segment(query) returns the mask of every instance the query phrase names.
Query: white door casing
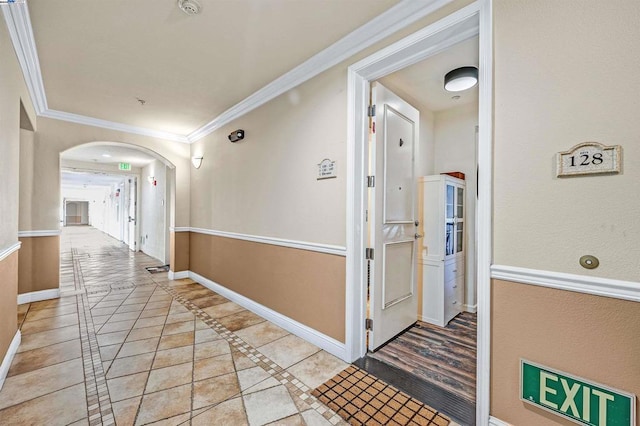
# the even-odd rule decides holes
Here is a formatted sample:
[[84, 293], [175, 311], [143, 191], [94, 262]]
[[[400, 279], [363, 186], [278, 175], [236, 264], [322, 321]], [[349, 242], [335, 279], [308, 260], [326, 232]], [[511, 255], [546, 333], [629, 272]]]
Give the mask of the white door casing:
[[128, 232], [128, 243], [130, 250], [137, 251], [137, 237], [136, 233], [137, 221], [137, 178], [132, 176], [128, 178], [128, 201], [127, 210]]
[[371, 168], [370, 175], [375, 176], [375, 185], [369, 189], [370, 204], [369, 224], [370, 240], [374, 249], [374, 258], [371, 262], [370, 300], [369, 310], [373, 325], [369, 335], [369, 350], [376, 349], [417, 321], [416, 244], [417, 189], [414, 167], [415, 146], [419, 133], [419, 111], [376, 81], [372, 84], [371, 97], [376, 113], [372, 118], [371, 145]]
[[479, 0], [467, 6], [383, 49], [349, 66], [348, 76], [347, 195], [346, 335], [345, 360], [352, 361], [366, 354], [366, 342], [363, 324], [366, 317], [366, 270], [365, 249], [367, 243], [366, 214], [367, 204], [366, 179], [368, 159], [367, 141], [368, 133], [366, 110], [369, 100], [370, 82], [434, 55], [466, 39], [479, 35], [479, 119], [478, 168], [477, 241], [478, 247], [477, 258], [478, 348], [477, 377], [476, 424], [485, 425], [489, 424], [490, 400], [490, 300], [491, 281], [490, 268], [492, 257], [492, 183], [493, 157], [492, 139], [493, 69], [493, 39], [492, 0]]

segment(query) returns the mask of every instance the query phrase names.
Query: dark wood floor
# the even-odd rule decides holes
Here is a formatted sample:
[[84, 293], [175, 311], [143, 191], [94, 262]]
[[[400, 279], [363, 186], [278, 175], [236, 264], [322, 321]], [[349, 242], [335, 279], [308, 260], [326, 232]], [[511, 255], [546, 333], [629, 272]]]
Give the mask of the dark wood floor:
[[403, 370], [415, 376], [419, 379], [430, 383], [461, 397], [470, 402], [475, 403], [476, 385], [476, 349], [477, 315], [464, 312], [455, 318], [444, 328], [420, 321], [413, 327], [403, 333], [374, 353], [368, 356]]

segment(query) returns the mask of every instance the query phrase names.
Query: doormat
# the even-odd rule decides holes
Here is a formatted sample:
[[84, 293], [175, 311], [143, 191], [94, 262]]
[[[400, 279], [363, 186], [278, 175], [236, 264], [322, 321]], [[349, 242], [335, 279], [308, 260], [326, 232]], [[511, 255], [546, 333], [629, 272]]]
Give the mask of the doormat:
[[164, 265], [162, 266], [146, 267], [145, 269], [149, 272], [153, 274], [156, 273], [166, 272], [169, 271], [169, 265]]
[[332, 409], [351, 425], [430, 425], [445, 426], [454, 424], [449, 418], [403, 392], [360, 369], [352, 365], [314, 390], [312, 394], [326, 405]]

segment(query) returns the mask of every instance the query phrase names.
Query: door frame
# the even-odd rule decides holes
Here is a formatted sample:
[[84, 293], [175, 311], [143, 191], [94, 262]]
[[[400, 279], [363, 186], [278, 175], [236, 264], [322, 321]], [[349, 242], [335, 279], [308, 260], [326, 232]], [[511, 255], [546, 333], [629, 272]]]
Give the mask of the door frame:
[[479, 35], [479, 115], [478, 174], [477, 233], [477, 286], [478, 308], [476, 421], [478, 425], [488, 424], [490, 416], [490, 267], [492, 260], [492, 236], [493, 150], [492, 146], [493, 88], [493, 59], [492, 0], [479, 0], [377, 52], [349, 66], [347, 86], [347, 223], [345, 354], [348, 361], [352, 361], [366, 354], [365, 326], [366, 312], [366, 263], [365, 259], [366, 233], [365, 211], [367, 207], [366, 168], [368, 161], [367, 147], [368, 135], [368, 122], [367, 111], [371, 82], [440, 52], [463, 40]]

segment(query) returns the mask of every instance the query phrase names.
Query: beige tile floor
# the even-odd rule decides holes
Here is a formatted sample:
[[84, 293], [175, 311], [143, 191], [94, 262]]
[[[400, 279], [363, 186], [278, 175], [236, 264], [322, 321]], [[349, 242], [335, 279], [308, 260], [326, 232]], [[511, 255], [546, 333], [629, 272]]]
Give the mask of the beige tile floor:
[[150, 274], [143, 268], [158, 265], [158, 261], [141, 253], [132, 253], [123, 245], [91, 227], [64, 228], [61, 245], [61, 298], [18, 306], [22, 340], [0, 395], [0, 425], [96, 425], [101, 424], [136, 425], [151, 424], [174, 425], [327, 425], [344, 423], [337, 415], [311, 395], [312, 390], [345, 368], [347, 364], [221, 296], [188, 279], [171, 281], [166, 273]]

